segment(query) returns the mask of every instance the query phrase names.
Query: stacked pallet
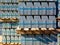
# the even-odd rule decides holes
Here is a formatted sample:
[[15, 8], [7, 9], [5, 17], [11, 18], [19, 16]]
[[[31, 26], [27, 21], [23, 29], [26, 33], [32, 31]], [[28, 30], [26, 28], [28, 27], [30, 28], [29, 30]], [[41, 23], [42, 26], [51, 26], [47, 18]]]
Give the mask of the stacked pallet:
[[57, 16], [58, 20], [58, 27], [60, 27], [60, 1], [58, 0], [58, 18]]
[[0, 20], [2, 20], [1, 25], [2, 25], [1, 29], [2, 31], [2, 36], [3, 40], [2, 38], [2, 44], [5, 45], [18, 45], [19, 44], [20, 45], [19, 38], [18, 36], [20, 35], [16, 34], [16, 32], [15, 28], [17, 27], [18, 23], [17, 24], [19, 16], [18, 15], [18, 4], [17, 0], [0, 0]]
[[47, 2], [41, 1], [36, 1], [38, 2], [30, 1], [22, 1], [18, 4], [20, 5], [18, 9], [19, 9], [20, 18], [19, 22], [20, 21], [19, 23], [21, 28], [56, 28], [56, 17], [55, 19], [56, 13], [56, 2], [49, 2], [45, 1]]
[[[2, 30], [2, 37], [3, 37], [2, 41], [3, 43], [1, 44], [6, 45], [21, 45], [19, 44], [26, 45], [57, 45], [56, 41], [57, 41], [56, 33], [57, 35], [56, 31], [55, 27], [56, 29], [56, 1], [58, 0], [0, 0], [0, 16], [1, 14], [0, 18], [5, 21], [2, 23], [1, 21], [0, 26], [0, 30]], [[20, 27], [17, 29], [17, 33], [16, 34], [16, 29], [18, 25]], [[19, 17], [19, 21], [18, 23], [18, 19]], [[10, 20], [10, 24], [9, 22]]]
[[[20, 6], [19, 7], [20, 15], [56, 15], [56, 7], [55, 3], [51, 2], [33, 2], [35, 3], [31, 2], [26, 2], [26, 5], [25, 2], [20, 2], [19, 4]], [[43, 12], [44, 12], [44, 13], [43, 14]]]
[[[46, 29], [46, 28], [19, 28], [19, 29], [17, 29], [17, 31], [16, 30], [17, 34], [57, 34], [57, 32], [60, 32], [53, 28], [48, 28]], [[57, 31], [57, 32], [56, 31]]]
[[20, 16], [20, 21], [19, 19], [20, 23], [19, 21], [20, 27], [21, 28], [56, 28], [56, 20], [55, 16], [49, 16], [49, 19], [48, 16], [40, 16], [42, 17], [38, 16], [34, 16], [34, 19], [33, 16], [25, 16], [27, 17], [23, 16]]
[[23, 38], [21, 38], [22, 40], [21, 44], [24, 45], [57, 45], [56, 39], [57, 41], [56, 36], [57, 35], [50, 34], [52, 35], [48, 35], [42, 34], [44, 35], [39, 34], [41, 35], [24, 35], [20, 36]]
[[[21, 34], [21, 43], [22, 45], [57, 45], [56, 41], [58, 40], [56, 39], [56, 34], [58, 34], [56, 33], [56, 29], [55, 28], [56, 28], [56, 2], [55, 2], [56, 0], [51, 0], [51, 1], [50, 0], [18, 0], [19, 1], [19, 7], [18, 7], [19, 15], [20, 15], [20, 18], [19, 18], [19, 24], [18, 26], [17, 29], [16, 29], [17, 31], [16, 32], [17, 32], [17, 34]], [[55, 34], [55, 35], [52, 35], [52, 34]], [[52, 31], [53, 33], [51, 33]], [[55, 32], [54, 31], [55, 31]], [[50, 34], [51, 34], [51, 35]], [[48, 35], [48, 36], [47, 36]]]

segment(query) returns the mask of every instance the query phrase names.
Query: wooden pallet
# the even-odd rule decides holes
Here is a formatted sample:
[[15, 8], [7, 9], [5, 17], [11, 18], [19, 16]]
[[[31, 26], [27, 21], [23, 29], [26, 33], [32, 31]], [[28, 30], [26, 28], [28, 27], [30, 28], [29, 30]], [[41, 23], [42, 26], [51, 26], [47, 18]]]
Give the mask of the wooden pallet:
[[24, 31], [24, 28], [20, 28], [20, 31], [19, 29], [17, 30], [16, 28], [16, 33], [19, 34], [57, 34], [58, 31], [56, 29], [52, 28], [38, 28], [38, 31], [36, 28], [34, 29], [35, 28], [31, 29], [33, 28], [28, 28], [28, 30], [25, 29]]
[[16, 18], [0, 18], [0, 22], [9, 22], [7, 23], [12, 22], [16, 22], [20, 21]]
[[20, 45], [22, 44], [16, 43], [2, 43], [2, 45]]

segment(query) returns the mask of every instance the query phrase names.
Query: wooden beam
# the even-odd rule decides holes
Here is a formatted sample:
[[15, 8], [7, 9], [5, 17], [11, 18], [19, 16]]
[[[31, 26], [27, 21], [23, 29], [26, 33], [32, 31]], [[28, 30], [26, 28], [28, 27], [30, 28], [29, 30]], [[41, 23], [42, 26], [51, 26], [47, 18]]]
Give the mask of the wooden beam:
[[13, 22], [17, 22], [20, 21], [16, 18], [11, 18], [9, 19]]
[[22, 30], [18, 31], [16, 31], [20, 34], [26, 34], [26, 32]]
[[17, 34], [57, 34], [57, 32], [53, 30], [53, 31], [48, 30], [42, 31], [43, 30], [36, 31], [38, 30], [32, 31], [28, 30], [30, 31], [25, 31], [17, 30]]
[[51, 31], [47, 30], [46, 31], [45, 29], [44, 34], [51, 34]]
[[60, 33], [60, 29], [56, 29], [56, 31]]
[[0, 22], [17, 22], [20, 21], [16, 18], [0, 18]]
[[2, 45], [21, 45], [21, 42], [20, 44], [18, 43], [2, 43]]
[[51, 33], [53, 34], [57, 34], [59, 33], [55, 30], [52, 30]]
[[15, 29], [17, 30], [17, 34], [57, 34], [56, 29], [52, 28], [47, 28], [49, 29], [45, 28], [38, 28], [40, 29], [36, 28], [31, 28], [27, 30], [24, 28], [21, 29], [20, 27], [20, 30], [18, 29], [19, 30]]

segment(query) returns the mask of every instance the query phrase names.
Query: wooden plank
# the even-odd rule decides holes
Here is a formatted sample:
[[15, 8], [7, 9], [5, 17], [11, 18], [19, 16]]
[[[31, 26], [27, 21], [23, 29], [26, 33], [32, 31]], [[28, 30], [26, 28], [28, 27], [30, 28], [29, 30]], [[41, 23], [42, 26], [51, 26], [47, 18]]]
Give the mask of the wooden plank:
[[55, 19], [58, 21], [60, 21], [60, 17]]
[[43, 32], [46, 34], [51, 34], [51, 31], [47, 30]]
[[57, 34], [59, 33], [55, 30], [52, 30], [51, 33], [53, 34]]
[[60, 29], [56, 29], [56, 32], [57, 30], [60, 34]]
[[42, 31], [43, 30], [36, 31], [38, 30], [32, 31], [23, 31], [19, 30], [21, 31], [17, 30], [17, 34], [50, 34], [54, 32], [48, 30]]
[[49, 29], [45, 28], [38, 28], [40, 29], [36, 28], [38, 29], [34, 28], [31, 28], [27, 30], [22, 28], [22, 30], [20, 27], [20, 30], [18, 29], [19, 30], [15, 29], [17, 30], [17, 34], [57, 34], [56, 30], [55, 32], [56, 29], [52, 28], [47, 28]]
[[57, 29], [51, 28], [47, 29], [50, 30], [55, 30]]
[[0, 22], [17, 22], [20, 21], [16, 18], [0, 18]]

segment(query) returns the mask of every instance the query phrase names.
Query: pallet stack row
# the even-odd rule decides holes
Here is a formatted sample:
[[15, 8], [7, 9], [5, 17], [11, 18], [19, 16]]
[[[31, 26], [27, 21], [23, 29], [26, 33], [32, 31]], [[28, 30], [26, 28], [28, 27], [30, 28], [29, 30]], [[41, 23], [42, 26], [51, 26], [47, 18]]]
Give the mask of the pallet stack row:
[[[60, 31], [60, 0], [58, 0], [58, 3], [57, 8], [58, 6], [57, 10], [58, 8], [57, 13], [58, 13], [57, 20], [57, 29], [58, 27]], [[58, 41], [58, 45], [60, 45], [60, 34], [57, 35], [57, 41], [58, 39], [57, 43]]]
[[[20, 32], [16, 34], [21, 34], [21, 45], [57, 45], [57, 35], [55, 34], [54, 36], [53, 34], [47, 34], [47, 35], [44, 33], [44, 34], [40, 34], [45, 31], [40, 32], [41, 31], [40, 28], [43, 28], [42, 30], [45, 30], [47, 28], [48, 28], [47, 31], [49, 31], [48, 29], [51, 28], [50, 30], [55, 30], [56, 27], [56, 2], [57, 0], [51, 0], [51, 1], [50, 0], [19, 0], [19, 7], [18, 7], [18, 11], [19, 11], [20, 18], [19, 18], [19, 24], [16, 30], [17, 30], [17, 32]], [[31, 32], [33, 32], [31, 33]], [[39, 32], [39, 33], [38, 33]], [[50, 33], [50, 32], [49, 33]]]
[[[3, 21], [3, 23], [2, 22], [0, 23], [0, 28], [2, 32], [2, 37], [3, 39], [2, 40], [3, 45], [5, 44], [5, 45], [8, 45], [9, 44], [9, 45], [13, 45], [14, 44], [15, 45], [16, 44], [16, 45], [19, 44], [20, 45], [19, 42], [20, 37], [18, 35], [16, 32], [15, 28], [17, 27], [18, 24], [18, 22], [6, 22], [10, 20], [11, 21], [11, 19], [13, 19], [13, 21], [14, 21], [16, 18], [18, 19], [19, 18], [19, 15], [18, 15], [18, 1], [17, 0], [0, 0], [0, 18]], [[4, 21], [3, 21], [4, 20]], [[5, 21], [5, 22], [4, 22]]]
[[[2, 40], [3, 45], [57, 45], [57, 32], [58, 34], [56, 27], [57, 29], [57, 23], [59, 28], [60, 24], [60, 22], [57, 22], [58, 21], [60, 20], [58, 20], [56, 21], [56, 18], [58, 19], [59, 19], [59, 16], [60, 12], [56, 11], [59, 10], [60, 10], [59, 5], [59, 0], [58, 1], [58, 5], [57, 4], [57, 0], [0, 0], [0, 32], [3, 32], [1, 33], [0, 34], [1, 34], [3, 39]], [[58, 18], [57, 17], [58, 14]], [[57, 8], [58, 6], [58, 9]]]
[[[56, 7], [55, 3], [51, 2], [47, 3], [49, 2], [33, 2], [35, 3], [31, 2], [28, 2], [24, 3], [26, 2], [23, 2], [19, 3], [20, 7], [19, 5], [20, 15], [56, 15], [56, 9], [55, 11]], [[44, 13], [43, 14], [43, 12], [44, 12]]]
[[60, 16], [60, 1], [58, 0], [58, 18], [57, 16], [58, 20], [58, 27], [60, 27], [60, 20], [59, 22]]
[[[19, 19], [20, 22], [19, 23], [21, 28], [56, 28], [56, 17], [54, 16], [40, 16], [42, 17], [38, 16], [25, 16], [27, 17], [23, 16], [20, 16], [20, 21]], [[33, 17], [34, 17], [34, 18], [33, 19]], [[48, 17], [49, 17], [49, 18], [48, 19]]]

